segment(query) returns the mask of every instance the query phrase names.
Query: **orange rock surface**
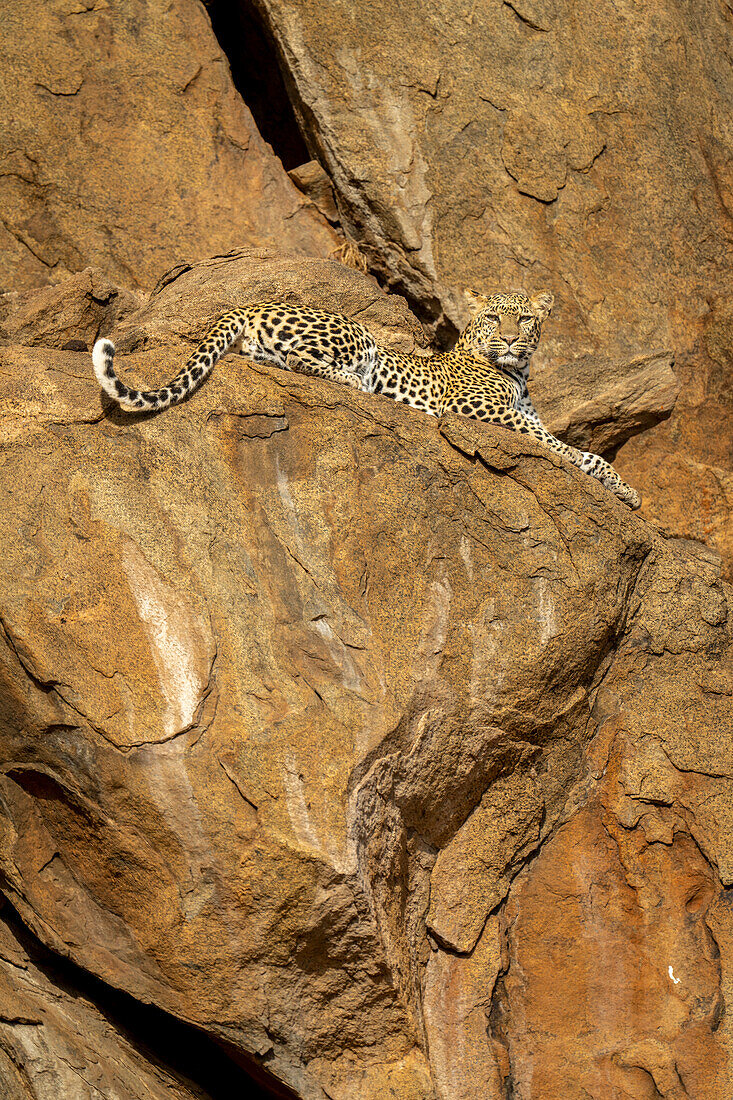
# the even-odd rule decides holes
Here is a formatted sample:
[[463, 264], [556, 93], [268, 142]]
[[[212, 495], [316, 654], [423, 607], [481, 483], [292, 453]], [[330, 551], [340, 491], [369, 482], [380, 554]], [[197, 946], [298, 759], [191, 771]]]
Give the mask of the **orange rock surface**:
[[[728, 1097], [731, 849], [731, 646], [728, 590], [715, 563], [665, 540], [594, 481], [517, 434], [454, 417], [441, 424], [387, 400], [228, 356], [192, 400], [158, 417], [129, 417], [102, 402], [85, 354], [46, 346], [6, 345], [1, 351], [2, 481], [0, 871], [6, 898], [38, 940], [106, 984], [224, 1041], [248, 1068], [304, 1097], [467, 1100], [506, 1097]], [[121, 370], [140, 377], [171, 373], [219, 296], [261, 294], [270, 264], [270, 296], [287, 295], [294, 262], [259, 253], [195, 267], [161, 289], [139, 315], [120, 320]], [[313, 261], [301, 270], [312, 301], [344, 308], [408, 347], [415, 334], [404, 304], [335, 262]], [[13, 1038], [19, 1022], [0, 1020], [0, 1040], [36, 1082], [38, 1065]]]
[[[373, 3], [365, 20], [358, 6], [335, 0], [260, 0], [296, 92], [304, 129], [332, 179], [344, 219], [384, 281], [407, 296], [448, 335], [466, 320], [461, 289], [551, 288], [562, 323], [547, 334], [534, 365], [538, 411], [551, 422], [560, 396], [584, 384], [590, 360], [595, 363], [594, 394], [609, 389], [604, 360], [631, 387], [640, 361], [662, 353], [671, 358], [681, 391], [673, 410], [669, 396], [635, 427], [649, 429], [628, 442], [619, 455], [619, 472], [643, 491], [645, 515], [675, 537], [702, 541], [723, 555], [727, 577], [732, 576], [733, 379], [731, 214], [733, 210], [730, 4], [705, 1], [687, 8], [662, 0], [640, 6], [633, 0], [508, 0], [483, 4], [470, 0], [424, 0], [412, 4]], [[592, 417], [584, 432], [600, 427], [595, 444], [613, 451], [631, 438], [629, 420], [611, 398], [605, 421], [620, 421], [611, 431]]]
[[[732, 407], [730, 5], [530, 0], [387, 3], [184, 0], [9, 0], [0, 21], [0, 688], [0, 1100], [227, 1100], [240, 1095], [318, 1100], [731, 1100], [733, 885]], [[557, 301], [533, 364], [532, 393], [548, 426], [573, 444], [606, 453], [645, 499], [634, 515], [598, 484], [524, 437], [454, 416], [440, 422], [384, 399], [227, 355], [192, 399], [158, 417], [126, 416], [99, 395], [88, 352], [101, 334], [116, 340], [120, 372], [134, 383], [164, 384], [224, 310], [265, 299], [318, 306], [359, 318], [382, 343], [409, 353], [452, 338], [465, 319], [463, 287], [552, 289]], [[278, 138], [290, 94], [302, 128]], [[350, 254], [380, 281], [334, 261]], [[267, 99], [280, 66], [283, 99]]]
[[204, 258], [236, 246], [275, 246], [303, 255], [326, 256], [342, 242], [312, 202], [299, 192], [255, 127], [251, 114], [234, 88], [228, 66], [202, 5], [195, 0], [126, 0], [122, 3], [80, 4], [63, 0], [40, 4], [25, 0], [11, 0], [4, 5], [0, 33], [5, 75], [0, 92], [0, 290], [18, 291], [53, 282], [93, 264], [124, 285], [149, 290], [172, 263]]

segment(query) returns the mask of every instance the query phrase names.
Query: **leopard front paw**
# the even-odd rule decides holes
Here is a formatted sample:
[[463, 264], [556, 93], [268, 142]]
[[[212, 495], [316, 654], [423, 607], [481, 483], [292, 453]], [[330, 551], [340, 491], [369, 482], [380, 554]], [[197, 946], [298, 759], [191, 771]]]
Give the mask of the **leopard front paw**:
[[641, 505], [641, 498], [639, 493], [634, 489], [622, 481], [617, 477], [604, 482], [607, 488], [622, 502], [634, 511], [639, 509]]
[[640, 494], [628, 485], [626, 488], [626, 495], [622, 498], [627, 505], [634, 511], [640, 508], [642, 501]]

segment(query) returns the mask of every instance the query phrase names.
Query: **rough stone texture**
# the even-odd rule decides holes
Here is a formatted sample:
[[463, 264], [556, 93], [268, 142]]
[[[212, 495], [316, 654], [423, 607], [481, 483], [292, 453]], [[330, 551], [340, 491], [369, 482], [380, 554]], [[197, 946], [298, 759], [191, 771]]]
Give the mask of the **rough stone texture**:
[[[441, 423], [381, 398], [227, 356], [193, 399], [157, 417], [128, 417], [101, 401], [87, 354], [15, 344], [0, 348], [0, 541], [0, 884], [34, 936], [102, 980], [233, 1045], [305, 1098], [341, 1100], [539, 1100], [729, 1098], [733, 864], [730, 593], [714, 565], [665, 540], [600, 486], [524, 437], [453, 416]], [[331, 262], [303, 265], [263, 255], [234, 257], [182, 272], [114, 330], [130, 348], [120, 367], [144, 378], [177, 370], [180, 352], [235, 290], [296, 294], [362, 318], [409, 346], [416, 332], [401, 300], [382, 296], [370, 280]]]
[[331, 180], [317, 161], [309, 161], [295, 169], [289, 171], [288, 175], [298, 188], [312, 200], [327, 220], [334, 224], [340, 222], [340, 216], [336, 205]]
[[39, 290], [7, 293], [0, 298], [0, 341], [35, 346], [55, 347], [65, 350], [90, 350], [99, 337], [128, 315], [140, 309], [142, 301], [131, 292], [114, 284], [98, 269], [89, 268], [56, 284]]
[[233, 1059], [205, 1035], [147, 1005], [113, 991], [45, 949], [24, 928], [6, 904], [0, 920], [0, 1094], [4, 1100], [221, 1100], [239, 1096], [254, 1100], [267, 1100], [273, 1096], [293, 1100], [293, 1094], [260, 1069], [253, 1078], [251, 1063], [242, 1057]]
[[112, 335], [120, 351], [143, 350], [158, 344], [179, 354], [188, 354], [191, 345], [199, 342], [222, 314], [234, 308], [260, 302], [281, 301], [299, 305], [312, 305], [357, 318], [385, 345], [404, 352], [414, 352], [426, 343], [425, 333], [400, 296], [384, 294], [374, 279], [334, 260], [307, 259], [266, 249], [240, 249], [196, 265], [181, 265], [165, 275], [145, 304], [116, 324], [111, 320], [104, 334]]
[[307, 255], [326, 256], [342, 242], [311, 202], [292, 185], [280, 162], [258, 134], [250, 113], [234, 89], [226, 60], [218, 45], [203, 7], [195, 0], [128, 0], [112, 4], [79, 4], [69, 0], [7, 0], [0, 25], [0, 50], [4, 59], [0, 103], [0, 289], [18, 291], [51, 282], [93, 264], [125, 285], [150, 289], [163, 270], [179, 260], [199, 259], [241, 245], [282, 247]]
[[100, 1100], [200, 1100], [201, 1095], [195, 1087], [188, 1088], [173, 1075], [156, 1066], [109, 1023], [95, 1006], [50, 978], [31, 956], [13, 926], [0, 921], [0, 1095], [6, 1100]]
[[[532, 379], [531, 391], [537, 407], [542, 409], [543, 420], [553, 433], [575, 446], [600, 453], [613, 452], [625, 442], [670, 415], [679, 391], [671, 356], [662, 350], [633, 360], [612, 360], [603, 356], [589, 356], [575, 364], [571, 372], [565, 364], [549, 364]], [[546, 324], [550, 340], [557, 324], [551, 321]]]
[[[459, 288], [550, 287], [557, 297], [556, 321], [536, 362], [538, 398], [582, 383], [589, 355], [623, 365], [622, 384], [635, 386], [640, 363], [661, 348], [673, 351], [682, 391], [671, 419], [627, 443], [618, 457], [620, 474], [642, 490], [647, 515], [677, 537], [701, 539], [724, 554], [727, 575], [733, 576], [731, 481], [733, 466], [733, 331], [730, 299], [733, 135], [733, 22], [729, 3], [705, 0], [686, 6], [667, 0], [640, 5], [634, 0], [455, 0], [399, 4], [382, 0], [359, 6], [344, 0], [256, 0], [280, 48], [312, 147], [333, 180], [342, 216], [377, 271], [431, 317], [459, 324], [465, 319]], [[646, 411], [634, 430], [654, 424]], [[594, 378], [594, 388], [606, 388], [603, 375]], [[612, 434], [609, 449], [625, 441]], [[541, 381], [553, 363], [547, 387]]]

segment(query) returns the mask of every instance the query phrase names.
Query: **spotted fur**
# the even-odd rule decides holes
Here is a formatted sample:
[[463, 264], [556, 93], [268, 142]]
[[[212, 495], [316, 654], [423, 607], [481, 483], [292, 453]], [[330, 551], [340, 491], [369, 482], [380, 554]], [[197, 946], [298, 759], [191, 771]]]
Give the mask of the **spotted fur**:
[[114, 346], [109, 340], [98, 340], [93, 349], [94, 372], [103, 390], [128, 412], [159, 411], [183, 400], [203, 383], [220, 357], [228, 351], [237, 350], [251, 360], [316, 375], [372, 393], [383, 394], [436, 417], [452, 411], [529, 434], [603, 484], [630, 508], [638, 508], [641, 500], [635, 490], [623, 482], [611, 465], [599, 456], [564, 444], [544, 428], [528, 393], [529, 361], [540, 339], [542, 325], [553, 305], [553, 296], [543, 292], [531, 299], [520, 293], [483, 296], [468, 291], [468, 299], [474, 315], [451, 351], [423, 357], [398, 353], [379, 346], [366, 328], [352, 319], [320, 309], [279, 304], [252, 305], [223, 315], [174, 379], [161, 389], [146, 392], [129, 388], [118, 377], [113, 366]]

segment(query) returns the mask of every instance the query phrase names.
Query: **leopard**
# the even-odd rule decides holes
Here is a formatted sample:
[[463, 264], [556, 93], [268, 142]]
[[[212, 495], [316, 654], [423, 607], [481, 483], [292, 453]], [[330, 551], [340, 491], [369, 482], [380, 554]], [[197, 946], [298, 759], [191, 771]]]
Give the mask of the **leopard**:
[[155, 413], [182, 402], [203, 384], [220, 358], [229, 351], [239, 352], [252, 362], [270, 364], [284, 369], [312, 375], [368, 393], [388, 397], [439, 419], [452, 412], [528, 435], [599, 482], [633, 511], [640, 507], [640, 496], [602, 456], [576, 448], [556, 438], [544, 425], [529, 395], [529, 362], [539, 343], [543, 325], [554, 305], [554, 294], [544, 290], [530, 297], [523, 291], [485, 295], [469, 289], [464, 293], [470, 319], [450, 350], [419, 354], [400, 352], [380, 345], [366, 327], [353, 318], [321, 308], [276, 302], [248, 305], [223, 313], [175, 377], [159, 390], [132, 389], [120, 379], [114, 367], [115, 345], [105, 337], [95, 343], [92, 356], [95, 375], [103, 391], [127, 413]]

